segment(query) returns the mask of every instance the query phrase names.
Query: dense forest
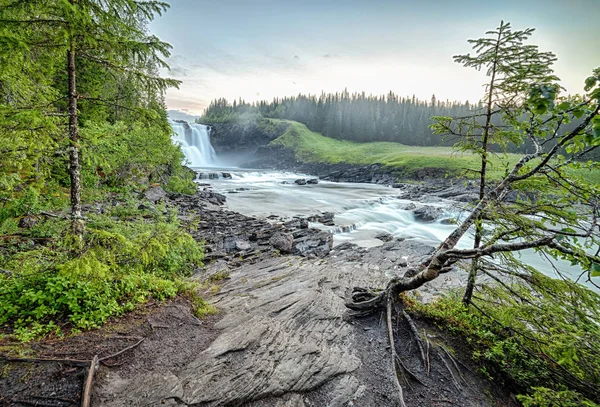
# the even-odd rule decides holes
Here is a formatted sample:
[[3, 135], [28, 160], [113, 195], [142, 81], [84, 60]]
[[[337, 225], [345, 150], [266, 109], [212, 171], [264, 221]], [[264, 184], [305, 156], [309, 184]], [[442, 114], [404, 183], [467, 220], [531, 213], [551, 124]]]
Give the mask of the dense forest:
[[167, 117], [164, 101], [164, 91], [179, 82], [159, 77], [158, 72], [171, 47], [150, 34], [146, 28], [149, 21], [168, 7], [164, 2], [149, 2], [81, 0], [76, 2], [0, 1], [0, 168], [0, 334], [11, 334], [24, 341], [45, 334], [96, 327], [113, 315], [122, 313], [151, 298], [160, 299], [173, 296], [187, 287], [180, 278], [202, 260], [202, 249], [182, 227], [174, 212], [163, 205], [154, 206], [142, 198], [145, 190], [160, 185], [170, 191], [193, 193], [196, 187], [181, 165], [184, 155], [171, 141], [172, 130]]
[[347, 90], [333, 94], [309, 95], [300, 95], [293, 97], [277, 98], [270, 102], [264, 101], [250, 104], [240, 99], [231, 104], [226, 100], [221, 98], [211, 102], [200, 121], [208, 123], [227, 120], [241, 114], [259, 115], [263, 117], [293, 120], [303, 123], [311, 130], [319, 132], [328, 137], [360, 142], [375, 141], [390, 141], [410, 145], [428, 146], [441, 144], [440, 138], [433, 135], [429, 128], [432, 116], [456, 116], [467, 115], [474, 107], [469, 102], [439, 101], [434, 94], [428, 102], [413, 97], [401, 97], [392, 92], [379, 96], [367, 95], [363, 92], [350, 94]]
[[[431, 118], [440, 117], [457, 117], [472, 118], [483, 125], [484, 107], [481, 102], [476, 103], [438, 100], [434, 94], [430, 100], [422, 100], [415, 97], [402, 97], [392, 92], [381, 96], [367, 95], [363, 92], [350, 94], [347, 90], [331, 94], [293, 96], [274, 99], [270, 102], [264, 101], [249, 103], [240, 98], [231, 103], [223, 97], [212, 101], [197, 122], [207, 124], [261, 118], [268, 118], [294, 120], [304, 124], [310, 129], [331, 138], [359, 142], [388, 141], [414, 146], [452, 146], [461, 141], [459, 137], [449, 135], [441, 136], [434, 133], [430, 126], [436, 122]], [[530, 140], [522, 140], [518, 143], [509, 143], [501, 147], [493, 143], [489, 146], [492, 151], [505, 151], [515, 153], [528, 153], [534, 150]], [[498, 128], [502, 127], [502, 119], [495, 115], [491, 122]], [[563, 125], [565, 129], [573, 129], [579, 124], [577, 119], [571, 123]], [[587, 155], [585, 158], [599, 160], [600, 153], [595, 152]]]

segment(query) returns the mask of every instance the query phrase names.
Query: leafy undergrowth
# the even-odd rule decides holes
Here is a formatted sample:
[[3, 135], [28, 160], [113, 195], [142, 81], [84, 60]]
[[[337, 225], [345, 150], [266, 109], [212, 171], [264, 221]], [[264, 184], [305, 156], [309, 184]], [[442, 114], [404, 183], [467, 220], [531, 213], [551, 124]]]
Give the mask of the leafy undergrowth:
[[600, 400], [600, 349], [598, 345], [600, 337], [599, 314], [600, 299], [598, 295], [582, 287], [569, 282], [550, 279], [542, 275], [534, 275], [532, 281], [536, 281], [537, 291], [528, 286], [515, 284], [511, 286], [512, 294], [507, 294], [501, 286], [489, 288], [476, 299], [471, 307], [466, 309], [458, 295], [449, 295], [431, 304], [425, 305], [406, 295], [402, 298], [410, 311], [435, 322], [440, 328], [465, 339], [471, 347], [473, 359], [481, 363], [481, 371], [490, 378], [513, 390], [524, 407], [573, 407], [577, 406], [598, 407]]
[[[272, 141], [271, 145], [279, 145], [294, 151], [298, 160], [306, 162], [341, 163], [360, 165], [380, 164], [398, 170], [406, 175], [410, 176], [419, 170], [428, 168], [445, 170], [449, 176], [457, 176], [474, 177], [478, 176], [475, 171], [480, 164], [480, 157], [466, 152], [459, 152], [451, 147], [431, 147], [409, 146], [398, 143], [388, 142], [374, 142], [360, 143], [329, 138], [310, 130], [303, 124], [292, 121], [269, 119], [272, 123], [280, 125], [287, 124], [287, 129], [280, 137]], [[517, 154], [497, 154], [489, 157], [489, 173], [490, 179], [499, 179], [505, 174], [507, 166], [512, 167], [521, 156]], [[573, 172], [573, 176], [579, 175], [588, 180], [600, 182], [600, 170], [583, 170]]]
[[[33, 190], [31, 194], [4, 204], [0, 210], [0, 298], [0, 326], [4, 326], [4, 334], [14, 335], [19, 340], [24, 341], [50, 334], [56, 335], [98, 327], [111, 317], [120, 315], [151, 299], [162, 300], [181, 294], [190, 298], [198, 316], [214, 313], [214, 308], [197, 295], [194, 284], [185, 280], [203, 260], [202, 246], [188, 233], [194, 224], [181, 225], [175, 212], [161, 205], [140, 206], [139, 200], [116, 194], [110, 204], [104, 204], [102, 213], [88, 213], [84, 241], [80, 242], [70, 234], [68, 220], [44, 215], [39, 203], [40, 199]], [[29, 219], [33, 225], [24, 226], [24, 219]]]

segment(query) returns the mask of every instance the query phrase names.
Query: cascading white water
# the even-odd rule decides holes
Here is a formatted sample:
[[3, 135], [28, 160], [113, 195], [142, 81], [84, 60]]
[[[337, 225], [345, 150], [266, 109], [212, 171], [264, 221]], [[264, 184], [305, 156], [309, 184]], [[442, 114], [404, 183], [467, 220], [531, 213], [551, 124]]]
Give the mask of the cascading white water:
[[191, 168], [197, 168], [216, 167], [220, 165], [215, 151], [211, 144], [209, 134], [209, 128], [205, 125], [193, 123], [186, 123], [169, 121], [175, 133], [172, 139], [174, 143], [179, 144]]

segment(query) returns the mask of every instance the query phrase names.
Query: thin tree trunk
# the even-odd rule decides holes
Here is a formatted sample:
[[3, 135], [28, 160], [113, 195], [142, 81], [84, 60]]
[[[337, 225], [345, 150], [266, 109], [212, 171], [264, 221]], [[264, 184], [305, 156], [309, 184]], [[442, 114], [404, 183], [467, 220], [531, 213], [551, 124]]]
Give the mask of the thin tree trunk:
[[75, 59], [76, 49], [75, 40], [71, 37], [67, 58], [68, 85], [69, 89], [68, 102], [69, 126], [69, 137], [70, 141], [69, 156], [69, 172], [71, 184], [70, 190], [71, 206], [71, 216], [72, 222], [71, 226], [73, 234], [82, 239], [85, 227], [82, 214], [81, 201], [81, 176], [80, 172], [81, 168], [80, 160], [79, 147], [78, 116], [78, 97], [76, 87], [76, 74]]
[[[479, 200], [483, 199], [485, 195], [488, 151], [488, 145], [490, 133], [493, 101], [493, 94], [497, 70], [498, 52], [503, 29], [499, 29], [497, 41], [495, 48], [494, 61], [492, 69], [492, 73], [488, 93], [488, 97], [486, 109], [486, 121], [483, 134], [482, 143], [481, 164], [479, 194]], [[471, 303], [472, 296], [479, 266], [479, 259], [475, 257], [472, 261], [467, 283], [463, 299], [463, 304], [467, 306]], [[483, 233], [483, 212], [475, 221], [475, 231], [473, 248], [476, 249], [480, 247]]]

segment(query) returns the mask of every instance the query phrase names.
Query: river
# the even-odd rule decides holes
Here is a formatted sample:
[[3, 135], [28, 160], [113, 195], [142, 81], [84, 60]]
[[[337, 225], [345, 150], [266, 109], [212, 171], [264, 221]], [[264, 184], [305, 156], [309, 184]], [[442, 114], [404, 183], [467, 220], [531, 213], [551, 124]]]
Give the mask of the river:
[[[466, 214], [465, 204], [433, 196], [425, 195], [418, 200], [401, 199], [401, 190], [382, 185], [353, 183], [336, 183], [319, 180], [318, 184], [297, 185], [294, 181], [301, 179], [315, 179], [309, 174], [299, 174], [287, 172], [244, 169], [230, 167], [219, 159], [210, 145], [208, 127], [192, 123], [186, 134], [183, 125], [174, 124], [177, 135], [174, 141], [180, 143], [191, 167], [198, 173], [197, 182], [227, 196], [226, 205], [229, 209], [246, 215], [264, 218], [271, 216], [291, 218], [295, 216], [305, 217], [326, 212], [334, 213], [334, 227], [311, 222], [311, 226], [331, 231], [334, 235], [334, 244], [350, 242], [366, 248], [384, 244], [374, 237], [383, 231], [397, 238], [413, 239], [436, 247], [456, 228], [449, 220], [460, 221]], [[517, 253], [523, 261], [549, 276], [560, 277], [557, 270], [575, 280], [581, 273], [581, 269], [565, 261], [553, 261], [554, 265], [531, 249]], [[426, 205], [441, 208], [440, 216], [433, 222], [421, 222], [416, 219], [409, 205], [419, 208]], [[458, 248], [472, 248], [473, 236], [468, 232], [459, 242]], [[231, 174], [230, 178], [223, 178], [222, 173]]]

